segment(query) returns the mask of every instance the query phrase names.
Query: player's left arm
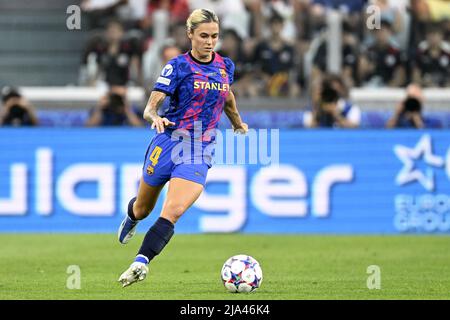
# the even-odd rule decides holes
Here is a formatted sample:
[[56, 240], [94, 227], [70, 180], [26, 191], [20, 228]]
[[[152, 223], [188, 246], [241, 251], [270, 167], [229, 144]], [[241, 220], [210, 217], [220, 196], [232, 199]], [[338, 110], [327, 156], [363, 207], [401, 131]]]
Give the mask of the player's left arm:
[[230, 91], [225, 102], [224, 110], [226, 115], [230, 121], [232, 125], [232, 127], [235, 133], [239, 133], [244, 134], [248, 132], [248, 125], [242, 121], [241, 117], [237, 108], [236, 100], [234, 95], [232, 91], [230, 89]]

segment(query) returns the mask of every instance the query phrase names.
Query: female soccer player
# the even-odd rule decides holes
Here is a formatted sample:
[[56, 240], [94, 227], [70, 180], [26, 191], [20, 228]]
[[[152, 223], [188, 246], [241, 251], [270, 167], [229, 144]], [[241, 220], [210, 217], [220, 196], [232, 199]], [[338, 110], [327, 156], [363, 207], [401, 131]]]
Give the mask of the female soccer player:
[[[220, 56], [214, 51], [219, 35], [219, 19], [212, 11], [202, 9], [194, 10], [187, 20], [187, 34], [191, 42], [192, 50], [169, 61], [162, 71], [154, 87], [144, 112], [143, 119], [152, 123], [151, 127], [156, 129], [157, 133], [148, 146], [137, 196], [129, 201], [127, 216], [120, 226], [118, 234], [119, 241], [124, 244], [134, 235], [138, 222], [147, 217], [154, 207], [161, 190], [167, 181], [170, 181], [167, 195], [159, 218], [149, 230], [133, 263], [120, 277], [118, 281], [122, 283], [123, 287], [145, 279], [148, 272], [147, 266], [152, 259], [161, 252], [174, 233], [174, 224], [196, 200], [204, 189], [207, 172], [211, 165], [212, 150], [208, 146], [213, 142], [215, 130], [223, 110], [229, 118], [235, 132], [245, 134], [248, 130], [247, 124], [243, 123], [236, 106], [235, 98], [230, 88], [233, 81], [234, 65], [230, 59]], [[170, 95], [170, 106], [164, 118], [157, 115], [158, 107], [166, 97]], [[200, 147], [201, 152], [181, 152], [172, 152], [179, 144]], [[183, 141], [179, 142], [180, 136]]]

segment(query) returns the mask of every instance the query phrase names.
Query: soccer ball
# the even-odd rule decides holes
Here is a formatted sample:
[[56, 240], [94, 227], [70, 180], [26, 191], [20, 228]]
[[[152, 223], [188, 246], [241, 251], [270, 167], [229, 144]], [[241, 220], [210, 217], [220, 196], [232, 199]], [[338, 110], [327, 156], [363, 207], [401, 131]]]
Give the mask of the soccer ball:
[[263, 279], [261, 267], [257, 260], [250, 256], [241, 254], [242, 255], [236, 255], [228, 259], [223, 265], [221, 273], [221, 278], [227, 290], [234, 293], [251, 292], [260, 287]]

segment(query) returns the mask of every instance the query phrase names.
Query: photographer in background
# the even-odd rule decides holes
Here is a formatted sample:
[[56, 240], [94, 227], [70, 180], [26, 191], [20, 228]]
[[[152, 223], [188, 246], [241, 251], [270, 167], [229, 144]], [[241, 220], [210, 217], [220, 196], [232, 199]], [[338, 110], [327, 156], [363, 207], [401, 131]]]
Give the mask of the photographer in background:
[[392, 117], [388, 121], [386, 125], [387, 128], [418, 128], [416, 129], [424, 128], [424, 120], [422, 114], [423, 96], [421, 87], [416, 84], [410, 84], [407, 88], [407, 95], [405, 99], [398, 104], [396, 109]]
[[312, 128], [320, 127], [325, 128], [335, 127], [344, 128], [355, 128], [359, 127], [361, 118], [361, 110], [346, 99], [345, 86], [342, 80], [338, 77], [333, 75], [329, 75], [322, 80], [313, 84], [312, 87], [312, 103], [313, 105], [312, 112], [306, 112], [304, 116], [304, 126]]
[[38, 125], [38, 120], [33, 107], [20, 93], [17, 89], [10, 87], [4, 87], [2, 90], [2, 104], [3, 106], [0, 112], [0, 125], [5, 126], [34, 126]]
[[108, 94], [101, 98], [96, 108], [91, 111], [90, 117], [85, 125], [90, 127], [97, 126], [142, 126], [143, 124], [132, 108], [126, 100], [126, 87], [112, 87], [108, 93]]

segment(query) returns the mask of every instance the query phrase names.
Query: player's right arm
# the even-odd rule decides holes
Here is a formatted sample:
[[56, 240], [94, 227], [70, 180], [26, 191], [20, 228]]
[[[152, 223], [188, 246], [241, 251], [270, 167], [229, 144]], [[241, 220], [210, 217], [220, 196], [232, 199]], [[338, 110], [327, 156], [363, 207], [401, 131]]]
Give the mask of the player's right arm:
[[157, 132], [160, 133], [164, 132], [164, 127], [167, 126], [175, 125], [175, 123], [170, 121], [166, 118], [162, 118], [158, 116], [157, 112], [158, 108], [165, 98], [174, 94], [178, 86], [180, 78], [178, 75], [177, 57], [168, 62], [164, 67], [159, 77], [156, 82], [146, 107], [143, 114], [144, 119], [152, 124], [152, 129], [156, 128]]
[[158, 91], [152, 91], [149, 99], [143, 114], [143, 117], [147, 122], [151, 123], [151, 128], [157, 130], [157, 133], [161, 133], [164, 132], [164, 127], [168, 126], [175, 125], [175, 123], [171, 121], [164, 117], [164, 118], [160, 117], [157, 113], [158, 108], [163, 101], [166, 97], [165, 93]]

